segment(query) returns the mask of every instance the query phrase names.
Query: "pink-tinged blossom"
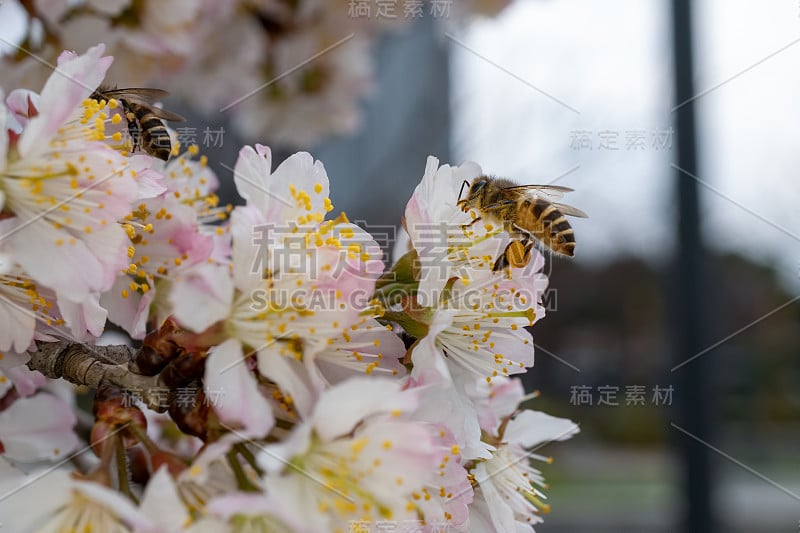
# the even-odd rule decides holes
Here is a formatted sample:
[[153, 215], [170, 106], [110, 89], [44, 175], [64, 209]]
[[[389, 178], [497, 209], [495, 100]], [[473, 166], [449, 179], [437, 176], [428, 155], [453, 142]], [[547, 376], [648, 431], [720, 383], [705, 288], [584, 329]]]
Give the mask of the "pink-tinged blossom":
[[50, 313], [51, 303], [48, 307], [47, 302], [37, 291], [35, 284], [21, 275], [17, 276], [13, 274], [0, 276], [0, 351], [8, 351], [23, 352], [30, 348], [33, 340], [38, 318], [47, 321], [59, 320], [53, 318]]
[[419, 389], [422, 396], [420, 406], [415, 413], [414, 419], [425, 421], [444, 428], [460, 449], [460, 455], [465, 460], [490, 457], [491, 446], [481, 441], [481, 430], [476, 409], [471, 400], [464, 390], [464, 384], [467, 380], [464, 372], [456, 368], [454, 372], [456, 379], [443, 381], [441, 373], [434, 369], [420, 371], [406, 380], [404, 386], [413, 389]]
[[530, 458], [549, 462], [549, 459], [533, 452], [548, 442], [567, 440], [579, 432], [578, 426], [569, 420], [558, 418], [536, 411], [523, 411], [509, 421], [502, 436], [502, 441], [488, 460], [478, 462], [471, 472], [477, 485], [475, 493], [476, 503], [473, 510], [475, 522], [489, 525], [483, 530], [500, 532], [513, 531], [533, 531], [532, 525], [542, 522], [541, 513], [549, 511], [549, 506], [542, 501], [545, 497], [541, 490], [545, 486], [542, 474], [530, 464]]
[[76, 448], [80, 442], [73, 430], [76, 418], [70, 405], [53, 395], [42, 393], [31, 397], [18, 399], [0, 413], [0, 446], [5, 456], [11, 459], [26, 462], [41, 460], [58, 460]]
[[0, 276], [0, 342], [0, 350], [22, 352], [31, 348], [33, 339], [48, 341], [66, 338], [80, 342], [84, 342], [99, 335], [102, 331], [107, 312], [99, 306], [97, 295], [89, 295], [82, 303], [76, 303], [66, 300], [58, 300], [53, 291], [39, 287], [27, 274], [16, 268], [12, 272]]
[[473, 500], [473, 489], [467, 472], [462, 463], [461, 449], [451, 434], [442, 426], [434, 427], [434, 439], [438, 462], [436, 469], [427, 484], [411, 496], [425, 519], [427, 533], [446, 531], [454, 533], [472, 531], [469, 527], [469, 506]]
[[207, 398], [215, 398], [212, 407], [225, 427], [235, 430], [243, 437], [262, 438], [271, 430], [275, 422], [270, 405], [260, 391], [255, 377], [244, 360], [241, 343], [235, 339], [230, 339], [210, 350], [206, 364], [204, 385]]
[[176, 278], [169, 295], [171, 305], [175, 318], [184, 326], [196, 332], [202, 332], [216, 323], [223, 321], [233, 314], [234, 285], [227, 266], [211, 264], [202, 264], [189, 269]]
[[328, 195], [328, 179], [323, 166], [308, 154], [295, 154], [272, 172], [270, 151], [259, 144], [255, 149], [245, 146], [236, 165], [235, 179], [241, 195], [248, 200], [248, 205], [235, 208], [231, 216], [233, 266], [200, 265], [186, 272], [176, 280], [170, 296], [175, 318], [185, 326], [199, 332], [221, 321], [225, 335], [241, 340], [247, 354], [258, 352], [260, 370], [265, 373], [261, 362], [273, 356], [302, 360], [313, 366], [313, 357], [341, 335], [345, 328], [377, 313], [371, 298], [376, 280], [383, 268], [380, 249], [369, 234], [342, 218], [324, 221], [325, 213], [332, 208]]
[[[466, 461], [462, 447], [450, 428], [455, 419], [464, 419], [464, 413], [453, 407], [453, 400], [460, 400], [448, 395], [441, 383], [427, 384], [424, 379], [420, 380], [409, 378], [403, 387], [415, 389], [420, 398], [418, 408], [407, 417], [417, 422], [429, 423], [434, 437], [433, 445], [437, 455], [437, 467], [427, 484], [412, 494], [414, 504], [424, 518], [426, 526], [424, 531], [432, 533], [438, 531], [469, 532], [469, 505], [472, 501], [473, 495], [472, 486], [464, 465]], [[480, 442], [480, 432], [476, 432], [474, 439]]]
[[346, 530], [353, 520], [375, 521], [389, 516], [394, 520], [416, 519], [418, 510], [413, 495], [415, 491], [421, 491], [435, 473], [438, 459], [432, 428], [426, 424], [405, 419], [403, 415], [412, 413], [417, 404], [417, 395], [412, 391], [401, 391], [399, 382], [382, 379], [352, 378], [323, 392], [310, 414], [282, 442], [265, 447], [259, 455], [259, 462], [267, 473], [263, 481], [272, 498], [291, 516], [301, 519], [315, 531]]
[[353, 376], [364, 375], [401, 378], [406, 375], [406, 369], [400, 360], [406, 353], [405, 345], [398, 336], [374, 319], [368, 319], [359, 322], [346, 329], [314, 357], [321, 376], [327, 384], [335, 384]]
[[[445, 298], [435, 306], [417, 313], [421, 320], [427, 320], [427, 333], [413, 346], [411, 358], [414, 366], [411, 374], [417, 384], [438, 384], [425, 394], [441, 397], [439, 401], [427, 402], [438, 407], [428, 413], [426, 420], [442, 423], [452, 432], [466, 459], [487, 458], [487, 445], [481, 441], [481, 422], [492, 423], [492, 418], [479, 391], [489, 392], [496, 383], [504, 386], [508, 375], [525, 372], [534, 363], [534, 352], [531, 334], [524, 328], [534, 322], [541, 307], [535, 305], [538, 295], [523, 292], [536, 285], [524, 277], [508, 278], [494, 275], [489, 269], [474, 271], [470, 283], [459, 277], [451, 284]], [[447, 411], [440, 410], [439, 405], [448, 405]]]
[[495, 274], [490, 269], [473, 271], [471, 279], [459, 278], [452, 283], [444, 298], [438, 301], [435, 307], [428, 309], [430, 328], [411, 353], [416, 372], [433, 367], [446, 378], [451, 374], [450, 368], [459, 367], [469, 375], [483, 379], [490, 383], [496, 378], [524, 372], [534, 363], [534, 352], [531, 334], [523, 328], [531, 325], [545, 313], [539, 302], [548, 278], [535, 272], [542, 267], [543, 259], [537, 253], [534, 272], [509, 279]]
[[289, 157], [273, 171], [271, 149], [257, 143], [254, 147], [246, 146], [241, 149], [234, 171], [234, 180], [239, 195], [246, 200], [248, 206], [256, 209], [261, 215], [260, 219], [263, 223], [282, 224], [294, 223], [300, 226], [316, 225], [321, 223], [332, 208], [329, 198], [329, 180], [323, 164], [319, 161], [314, 161], [310, 154], [302, 151]]
[[[129, 263], [126, 269], [119, 275], [110, 291], [105, 294], [102, 300], [103, 305], [108, 308], [110, 320], [121, 326], [134, 338], [143, 338], [146, 333], [146, 324], [159, 307], [150, 305], [163, 286], [169, 287], [170, 280], [192, 266], [207, 261], [212, 254], [213, 238], [200, 232], [196, 212], [191, 206], [180, 203], [171, 193], [158, 197], [140, 202], [126, 218], [123, 225], [129, 241], [128, 252]], [[162, 312], [157, 321], [162, 321], [169, 312]]]
[[499, 378], [488, 384], [483, 380], [474, 380], [471, 384], [467, 383], [465, 387], [466, 392], [476, 409], [481, 430], [494, 435], [505, 417], [511, 416], [525, 397], [524, 387], [520, 379]]
[[88, 97], [101, 81], [111, 61], [111, 57], [102, 57], [104, 47], [99, 45], [80, 56], [66, 52], [59, 57], [58, 72], [52, 74], [45, 85], [38, 101], [37, 114], [26, 123], [0, 174], [0, 187], [5, 193], [5, 211], [14, 215], [12, 228], [4, 233], [0, 238], [7, 241], [14, 259], [39, 283], [56, 291], [60, 297], [79, 302], [92, 293], [104, 291], [111, 287], [118, 271], [126, 267], [126, 235], [117, 222], [130, 211], [131, 202], [138, 194], [136, 174], [146, 170], [150, 158], [128, 160], [105, 143], [104, 125], [108, 115], [104, 105]]
[[[463, 261], [463, 248], [473, 248], [473, 239], [468, 239], [462, 227], [472, 221], [457, 205], [458, 194], [464, 181], [470, 182], [483, 173], [476, 163], [468, 162], [458, 167], [446, 165], [439, 167], [439, 160], [432, 156], [427, 159], [425, 171], [405, 209], [405, 228], [419, 259], [420, 274], [418, 294], [428, 302], [436, 301], [450, 278], [456, 275]], [[484, 239], [482, 245], [478, 247], [480, 256], [495, 254], [502, 249], [498, 240]], [[475, 256], [474, 248], [470, 253]]]
[[154, 532], [158, 530], [155, 522], [135, 506], [128, 497], [113, 489], [94, 482], [81, 480], [63, 469], [25, 474], [11, 467], [0, 459], [0, 492], [6, 496], [0, 502], [0, 514], [3, 518], [4, 527], [16, 533], [62, 533], [66, 531], [87, 531], [88, 526], [93, 531], [108, 533]]
[[[222, 264], [230, 263], [231, 247], [228, 224], [219, 222], [227, 220], [232, 207], [231, 205], [220, 205], [220, 198], [214, 193], [219, 187], [219, 180], [211, 168], [205, 155], [194, 158], [200, 153], [196, 145], [190, 145], [186, 151], [173, 157], [163, 165], [163, 182], [167, 189], [167, 194], [182, 204], [190, 207], [196, 212], [199, 232], [212, 240], [213, 246], [209, 261]], [[158, 160], [154, 165], [161, 165]]]
[[[203, 155], [197, 159], [193, 158], [200, 153], [196, 145], [190, 145], [184, 153], [176, 154], [166, 162], [155, 161], [153, 166], [163, 166], [163, 183], [168, 193], [181, 203], [194, 207], [199, 217], [208, 222], [213, 210], [217, 208], [218, 200], [214, 193], [219, 187], [219, 181], [215, 173], [208, 165], [207, 157]], [[216, 211], [212, 214], [220, 215]], [[177, 138], [173, 140], [177, 144]], [[216, 215], [217, 219], [222, 218]]]
[[[4, 265], [4, 271], [0, 272], [0, 339], [0, 351], [7, 352], [12, 351], [21, 353], [30, 348], [33, 340], [52, 341], [62, 339], [68, 339], [78, 342], [88, 342], [102, 334], [107, 314], [106, 310], [99, 305], [99, 295], [94, 293], [90, 294], [80, 302], [74, 302], [65, 298], [59, 298], [53, 290], [47, 288], [36, 282], [15, 261], [16, 257], [12, 252], [8, 242], [0, 239], [0, 260], [8, 262]], [[0, 220], [0, 235], [6, 234], [16, 223], [11, 219]]]

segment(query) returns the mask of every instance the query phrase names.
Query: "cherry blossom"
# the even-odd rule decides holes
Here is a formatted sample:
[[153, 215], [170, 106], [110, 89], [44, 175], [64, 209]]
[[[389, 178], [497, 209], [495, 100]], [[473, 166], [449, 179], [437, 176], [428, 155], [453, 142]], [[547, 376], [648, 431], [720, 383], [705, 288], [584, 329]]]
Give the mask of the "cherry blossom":
[[[273, 167], [272, 150], [261, 143], [241, 148], [232, 179], [245, 205], [220, 205], [217, 174], [196, 146], [180, 147], [174, 131], [171, 155], [166, 162], [132, 150], [128, 103], [93, 94], [113, 63], [100, 44], [83, 53], [63, 52], [40, 94], [29, 88], [12, 90], [0, 107], [0, 489], [0, 516], [12, 531], [207, 532], [290, 532], [347, 531], [384, 521], [416, 523], [422, 531], [528, 531], [546, 509], [543, 476], [526, 459], [547, 460], [537, 448], [578, 433], [574, 423], [520, 407], [529, 399], [517, 377], [534, 365], [531, 327], [545, 316], [540, 298], [548, 283], [542, 254], [534, 252], [525, 267], [493, 271], [495, 259], [509, 243], [510, 235], [458, 208], [459, 190], [484, 171], [474, 162], [451, 167], [430, 156], [421, 181], [406, 207], [407, 238], [395, 263], [386, 267], [381, 249], [369, 231], [332, 212], [331, 189], [337, 182], [309, 152], [297, 152]], [[332, 23], [376, 28], [341, 14], [323, 21], [317, 17], [331, 6], [315, 0], [291, 4], [268, 2], [201, 2], [181, 13], [179, 1], [165, 3], [159, 19], [155, 1], [86, 2], [78, 13], [66, 2], [33, 2], [52, 22], [69, 16], [73, 28], [115, 22], [108, 48], [140, 52], [113, 65], [135, 77], [132, 66], [164, 53], [171, 67], [191, 65], [190, 53], [208, 31], [203, 17], [239, 20], [257, 13], [265, 28], [299, 22], [303, 27], [261, 45], [282, 64], [328, 40]], [[352, 44], [321, 59], [305, 77], [289, 79], [233, 112], [242, 113], [264, 104], [267, 122], [246, 124], [287, 142], [308, 142], [358, 120], [354, 97], [370, 80], [363, 45]], [[73, 384], [93, 389], [91, 414], [78, 412]], [[37, 462], [26, 475], [8, 462]], [[212, 65], [224, 58], [197, 58]], [[220, 96], [210, 90], [207, 104]]]

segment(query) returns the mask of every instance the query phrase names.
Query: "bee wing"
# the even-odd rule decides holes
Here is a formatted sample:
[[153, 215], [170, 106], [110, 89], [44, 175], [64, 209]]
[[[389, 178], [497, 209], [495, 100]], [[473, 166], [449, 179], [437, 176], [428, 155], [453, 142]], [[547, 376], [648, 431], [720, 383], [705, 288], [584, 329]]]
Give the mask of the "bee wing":
[[126, 88], [122, 89], [112, 89], [108, 90], [102, 89], [98, 91], [104, 96], [112, 98], [120, 98], [145, 104], [153, 103], [163, 99], [169, 95], [168, 91], [152, 88]]
[[171, 121], [183, 122], [187, 119], [176, 113], [171, 112], [161, 108], [147, 106], [152, 114], [159, 118], [164, 120]]
[[558, 209], [562, 214], [582, 218], [588, 218], [587, 214], [579, 209], [565, 204], [555, 203], [551, 204]]
[[574, 191], [574, 189], [564, 186], [550, 185], [540, 185], [532, 184], [530, 185], [523, 185], [505, 188], [508, 190], [517, 190], [522, 193], [526, 193], [536, 197], [544, 198], [552, 202], [561, 199], [565, 193]]
[[185, 118], [178, 114], [150, 105], [165, 98], [169, 93], [163, 89], [145, 88], [126, 88], [122, 89], [103, 90], [100, 94], [104, 97], [108, 98], [123, 99], [129, 102], [146, 106], [149, 111], [158, 118], [169, 121], [176, 121], [180, 122], [185, 121]]

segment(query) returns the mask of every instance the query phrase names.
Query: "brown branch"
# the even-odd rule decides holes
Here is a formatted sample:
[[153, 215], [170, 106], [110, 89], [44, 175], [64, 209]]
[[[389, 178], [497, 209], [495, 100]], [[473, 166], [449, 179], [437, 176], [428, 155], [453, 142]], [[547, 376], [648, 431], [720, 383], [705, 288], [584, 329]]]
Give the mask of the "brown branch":
[[31, 358], [27, 366], [32, 370], [37, 370], [47, 377], [54, 379], [63, 378], [73, 383], [97, 389], [104, 385], [112, 385], [137, 394], [151, 410], [165, 412], [167, 408], [163, 393], [170, 388], [163, 382], [160, 376], [145, 376], [132, 372], [128, 365], [134, 360], [138, 350], [128, 346], [90, 346], [66, 341], [37, 343], [37, 350], [28, 352]]

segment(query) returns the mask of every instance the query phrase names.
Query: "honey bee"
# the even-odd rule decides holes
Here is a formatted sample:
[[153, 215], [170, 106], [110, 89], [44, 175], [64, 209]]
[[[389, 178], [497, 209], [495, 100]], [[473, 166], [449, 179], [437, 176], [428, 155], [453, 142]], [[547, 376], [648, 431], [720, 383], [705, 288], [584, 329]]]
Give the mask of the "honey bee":
[[89, 97], [98, 101], [115, 99], [121, 104], [124, 117], [127, 121], [129, 134], [133, 140], [134, 150], [140, 148], [150, 155], [166, 161], [169, 157], [172, 149], [169, 134], [162, 120], [175, 121], [184, 121], [185, 119], [177, 114], [152, 106], [153, 103], [167, 96], [168, 92], [160, 89], [144, 88], [131, 88], [119, 89], [101, 86]]
[[567, 192], [572, 192], [571, 188], [552, 185], [519, 185], [507, 179], [484, 176], [476, 177], [471, 183], [464, 181], [461, 191], [468, 185], [467, 196], [461, 200], [461, 192], [457, 203], [465, 213], [474, 208], [480, 214], [467, 227], [482, 219], [500, 226], [511, 235], [512, 240], [495, 262], [492, 270], [496, 272], [504, 269], [509, 266], [520, 268], [528, 264], [531, 250], [535, 240], [556, 253], [568, 256], [574, 256], [575, 242], [574, 231], [566, 218], [567, 215], [585, 218], [586, 214], [580, 210], [570, 206], [556, 202]]

